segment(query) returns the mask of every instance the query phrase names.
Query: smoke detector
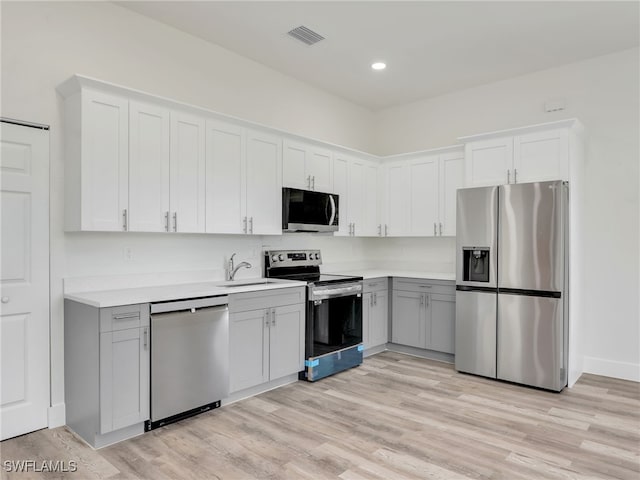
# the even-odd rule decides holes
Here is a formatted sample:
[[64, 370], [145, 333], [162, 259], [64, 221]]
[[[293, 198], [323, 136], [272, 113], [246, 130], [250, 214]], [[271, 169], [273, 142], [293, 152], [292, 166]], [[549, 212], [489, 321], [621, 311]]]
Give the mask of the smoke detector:
[[304, 43], [309, 46], [313, 45], [326, 38], [306, 27], [301, 25], [287, 32], [288, 35]]

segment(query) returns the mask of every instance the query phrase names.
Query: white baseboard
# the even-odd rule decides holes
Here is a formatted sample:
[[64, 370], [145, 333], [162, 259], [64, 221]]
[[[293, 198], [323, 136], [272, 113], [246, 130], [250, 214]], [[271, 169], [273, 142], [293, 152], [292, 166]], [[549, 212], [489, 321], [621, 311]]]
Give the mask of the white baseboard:
[[66, 425], [66, 410], [65, 403], [59, 403], [52, 406], [48, 409], [48, 428], [54, 428]]
[[640, 364], [634, 363], [613, 361], [599, 358], [585, 356], [584, 359], [583, 369], [584, 373], [588, 373], [616, 378], [638, 382], [640, 382]]

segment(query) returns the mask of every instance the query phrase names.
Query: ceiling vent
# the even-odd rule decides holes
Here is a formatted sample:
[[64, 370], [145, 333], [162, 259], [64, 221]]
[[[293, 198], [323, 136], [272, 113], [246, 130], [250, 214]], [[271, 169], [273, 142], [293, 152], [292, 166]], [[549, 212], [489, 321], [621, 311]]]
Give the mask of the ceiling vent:
[[289, 31], [288, 35], [310, 46], [322, 40], [325, 40], [323, 36], [315, 32], [304, 26], [299, 26]]

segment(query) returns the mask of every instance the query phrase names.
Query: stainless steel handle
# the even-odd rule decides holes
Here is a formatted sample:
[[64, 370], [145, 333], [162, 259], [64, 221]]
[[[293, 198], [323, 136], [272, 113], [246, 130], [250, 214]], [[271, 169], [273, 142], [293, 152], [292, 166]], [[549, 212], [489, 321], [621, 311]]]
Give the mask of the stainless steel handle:
[[329, 200], [331, 207], [331, 214], [329, 220], [329, 225], [333, 225], [335, 219], [336, 211], [336, 207], [335, 200], [333, 196], [334, 195], [329, 195]]
[[374, 302], [374, 296], [372, 292], [370, 300], [370, 306], [372, 306], [373, 308]]
[[315, 190], [315, 176], [312, 176], [312, 190]]
[[271, 310], [267, 309], [265, 314], [266, 320], [265, 324], [265, 328], [268, 328], [270, 325], [269, 314], [270, 316], [270, 311]]
[[389, 225], [385, 224], [385, 230], [384, 228], [385, 232], [385, 236], [388, 236], [388, 226]]
[[250, 217], [249, 220], [249, 233], [253, 234], [253, 217]]
[[275, 309], [272, 309], [271, 312], [271, 318], [272, 318], [271, 322], [271, 326], [274, 327], [276, 326], [276, 322]]
[[352, 235], [355, 236], [356, 226], [356, 225], [354, 222], [352, 225]]
[[434, 236], [438, 235], [437, 234], [437, 225], [434, 221], [433, 227], [434, 225]]
[[139, 312], [132, 312], [130, 313], [114, 315], [112, 318], [115, 320], [120, 320], [133, 318], [137, 318], [141, 315], [140, 314]]
[[429, 305], [429, 301], [430, 295], [426, 294], [425, 293], [425, 297], [426, 305], [425, 305], [428, 309]]
[[517, 183], [517, 169], [514, 169], [514, 183]]
[[143, 330], [143, 344], [144, 350], [147, 350], [148, 340], [148, 330], [146, 326]]
[[378, 236], [382, 236], [382, 226], [380, 223], [378, 226]]
[[423, 306], [424, 304], [424, 294], [421, 294], [420, 297], [420, 306]]
[[367, 283], [367, 287], [373, 288], [374, 287], [379, 285], [379, 282], [374, 282], [376, 283]]
[[123, 212], [123, 231], [127, 231], [128, 229], [128, 216], [127, 209], [124, 209]]
[[247, 216], [243, 217], [243, 233], [247, 233]]
[[177, 232], [177, 211], [173, 213], [173, 231], [176, 232]]
[[512, 183], [510, 181], [510, 169], [508, 169], [507, 172], [507, 184], [508, 184]]
[[165, 231], [168, 232], [169, 230], [169, 211], [166, 211], [164, 216], [165, 220]]
[[311, 176], [310, 174], [307, 178], [307, 188], [310, 189], [311, 189]]
[[430, 285], [419, 285], [420, 288], [427, 288], [429, 289], [433, 287]]
[[377, 293], [374, 292], [373, 294], [374, 298], [374, 305], [377, 305]]
[[442, 227], [442, 223], [439, 223], [439, 232], [440, 236], [442, 236], [442, 232], [443, 228]]
[[352, 284], [348, 286], [342, 287], [315, 288], [310, 291], [309, 300], [320, 300], [338, 297], [353, 295], [361, 295], [362, 289], [362, 284], [358, 284], [360, 283], [354, 285]]

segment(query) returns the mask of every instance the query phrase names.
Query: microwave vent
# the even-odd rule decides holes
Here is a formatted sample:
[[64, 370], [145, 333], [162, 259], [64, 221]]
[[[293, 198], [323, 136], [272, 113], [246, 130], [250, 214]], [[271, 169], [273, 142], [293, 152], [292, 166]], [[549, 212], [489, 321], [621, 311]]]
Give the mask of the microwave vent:
[[287, 34], [292, 37], [310, 46], [326, 38], [306, 27], [301, 25], [289, 31]]

